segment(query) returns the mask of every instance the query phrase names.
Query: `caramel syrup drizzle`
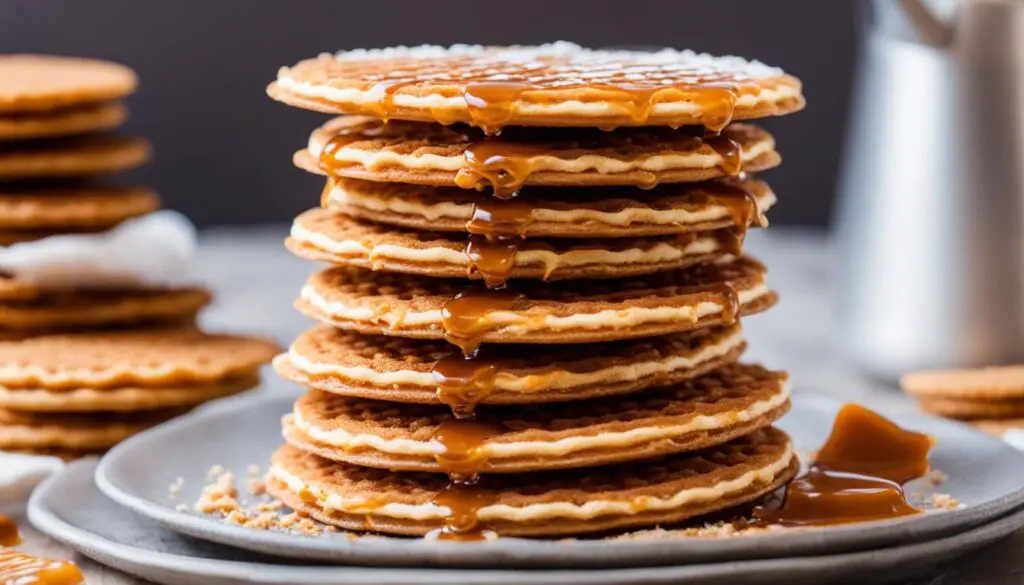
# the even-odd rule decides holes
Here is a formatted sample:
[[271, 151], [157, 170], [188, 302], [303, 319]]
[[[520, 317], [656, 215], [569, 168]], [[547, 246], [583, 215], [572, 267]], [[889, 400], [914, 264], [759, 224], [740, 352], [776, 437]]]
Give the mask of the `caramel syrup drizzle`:
[[439, 359], [431, 369], [437, 384], [437, 398], [451, 409], [453, 415], [440, 423], [431, 438], [437, 464], [449, 477], [449, 484], [434, 496], [432, 504], [450, 510], [440, 528], [429, 535], [440, 540], [476, 541], [491, 537], [495, 534], [479, 525], [478, 511], [493, 502], [495, 497], [492, 493], [478, 488], [479, 473], [488, 465], [484, 445], [504, 430], [500, 425], [478, 420], [475, 407], [493, 391], [496, 377], [502, 368], [500, 362], [478, 355], [480, 338], [487, 330], [486, 317], [490, 311], [511, 309], [520, 296], [503, 291], [483, 290], [463, 293], [445, 303], [442, 313], [447, 338], [461, 347], [465, 354], [453, 353]]
[[456, 186], [468, 189], [478, 188], [485, 184], [492, 188], [493, 196], [503, 200], [515, 197], [534, 171], [536, 158], [550, 153], [547, 149], [536, 145], [488, 139], [471, 142], [464, 152], [464, 158], [468, 168], [463, 168], [458, 171], [455, 178]]
[[439, 401], [447, 405], [457, 418], [472, 418], [475, 406], [494, 391], [496, 375], [501, 371], [499, 362], [482, 358], [478, 355], [466, 357], [458, 353], [453, 353], [438, 360], [432, 368], [432, 374], [437, 385], [437, 396]]
[[880, 415], [857, 405], [846, 405], [837, 415], [831, 435], [811, 465], [787, 487], [784, 503], [779, 508], [760, 508], [755, 511], [755, 523], [762, 525], [797, 526], [821, 526], [897, 518], [922, 513], [907, 501], [903, 484], [929, 472], [928, 454], [934, 442], [930, 436], [902, 429]]
[[502, 427], [472, 419], [451, 417], [444, 420], [435, 430], [430, 441], [435, 448], [435, 460], [449, 476], [449, 484], [433, 497], [434, 505], [447, 508], [449, 512], [440, 529], [431, 535], [440, 540], [476, 541], [488, 538], [492, 533], [479, 525], [479, 510], [495, 501], [493, 494], [478, 487], [479, 473], [485, 468], [487, 461], [483, 448], [487, 441], [503, 431]]
[[[706, 293], [710, 294], [714, 297], [714, 301], [722, 307], [721, 320], [721, 325], [731, 325], [736, 323], [741, 314], [742, 307], [739, 298], [738, 292], [734, 286], [727, 282], [721, 282], [697, 286], [692, 289], [694, 293]], [[700, 266], [695, 268], [699, 270]]]
[[[491, 187], [493, 196], [502, 199], [513, 199], [528, 181], [535, 170], [537, 158], [550, 154], [550, 150], [538, 145], [491, 139], [472, 141], [466, 148], [463, 155], [467, 166], [458, 171], [455, 178], [456, 186], [467, 189], [482, 189], [484, 185]], [[722, 159], [718, 166], [729, 176], [737, 177], [743, 172], [743, 148], [736, 140], [724, 135], [718, 134], [695, 139], [713, 150]], [[637, 186], [644, 189], [654, 188], [658, 183], [656, 173], [645, 173]]]
[[325, 209], [329, 207], [332, 192], [336, 187], [336, 179], [332, 177], [327, 177], [325, 184], [321, 194], [320, 203], [321, 208]]
[[441, 309], [442, 321], [446, 339], [461, 348], [466, 356], [476, 353], [481, 343], [481, 337], [487, 333], [491, 327], [488, 321], [488, 316], [491, 312], [512, 310], [522, 295], [504, 291], [486, 290], [471, 290], [457, 295], [443, 304]]
[[482, 541], [497, 534], [481, 526], [479, 518], [479, 511], [495, 502], [496, 497], [493, 493], [480, 489], [476, 482], [451, 481], [444, 489], [435, 494], [433, 501], [434, 505], [447, 508], [449, 512], [440, 528], [429, 535], [439, 540], [456, 541]]
[[[463, 85], [462, 97], [469, 114], [469, 122], [484, 129], [488, 134], [496, 134], [515, 117], [518, 103], [553, 103], [563, 98], [561, 91], [587, 89], [588, 94], [573, 97], [582, 101], [610, 103], [621, 117], [637, 125], [645, 125], [657, 103], [670, 100], [690, 102], [698, 106], [705, 125], [713, 131], [718, 132], [732, 120], [738, 99], [744, 95], [757, 95], [768, 81], [747, 79], [728, 71], [710, 69], [703, 65], [679, 63], [656, 63], [616, 58], [576, 61], [570, 56], [541, 56], [530, 60], [505, 62], [470, 56], [453, 56], [435, 60], [411, 59], [394, 61], [387, 72], [380, 73], [379, 62], [347, 63], [347, 75], [374, 84], [370, 91], [380, 96], [376, 102], [365, 106], [364, 110], [384, 119], [391, 118], [397, 110], [394, 99], [397, 92], [407, 86], [424, 82]], [[456, 121], [458, 113], [442, 114], [444, 109], [432, 109], [436, 119], [443, 123]], [[680, 124], [693, 118], [689, 115], [680, 115]]]
[[734, 177], [739, 176], [742, 171], [742, 158], [743, 150], [741, 145], [737, 141], [722, 134], [704, 137], [704, 143], [711, 147], [722, 160], [720, 164], [723, 171], [728, 175]]
[[15, 521], [8, 516], [0, 515], [0, 546], [5, 547], [16, 546], [22, 542], [18, 527]]
[[470, 262], [467, 276], [473, 278], [478, 275], [482, 277], [488, 287], [496, 289], [504, 287], [514, 267], [516, 254], [524, 240], [519, 237], [496, 237], [492, 239], [482, 235], [472, 234], [469, 239], [465, 252]]
[[475, 418], [460, 418], [452, 416], [446, 419], [437, 427], [431, 438], [431, 443], [435, 450], [435, 459], [444, 471], [455, 481], [474, 482], [487, 462], [483, 448], [487, 441], [503, 431], [501, 426], [480, 421]]
[[57, 561], [40, 558], [9, 548], [0, 548], [0, 583], [15, 585], [77, 585], [85, 582], [84, 576], [73, 562], [67, 561]]
[[487, 198], [474, 203], [471, 219], [466, 223], [466, 229], [470, 234], [482, 235], [489, 238], [502, 237], [506, 238], [523, 237], [526, 229], [530, 225], [533, 208], [531, 205], [513, 200], [503, 201]]
[[[458, 170], [453, 181], [461, 188], [484, 190], [489, 186], [494, 197], [505, 200], [514, 198], [527, 183], [536, 169], [538, 158], [550, 155], [550, 146], [528, 142], [474, 137], [471, 133], [464, 136], [469, 142], [463, 152], [465, 166]], [[344, 128], [326, 142], [319, 155], [319, 167], [330, 177], [338, 175], [341, 170], [359, 164], [337, 158], [338, 151], [355, 141], [384, 137], [402, 137], [409, 127], [392, 127], [386, 124], [362, 124]], [[743, 148], [737, 141], [725, 135], [692, 136], [693, 148], [698, 150], [706, 145], [718, 155], [720, 169], [729, 176], [740, 176], [743, 171]], [[643, 172], [636, 186], [647, 190], [658, 185], [658, 178], [655, 172]], [[623, 137], [627, 144], [635, 140], [649, 140], [651, 136], [643, 135], [635, 138]], [[582, 140], [574, 146], [584, 149], [588, 148], [589, 142]], [[325, 203], [328, 188], [320, 202]]]

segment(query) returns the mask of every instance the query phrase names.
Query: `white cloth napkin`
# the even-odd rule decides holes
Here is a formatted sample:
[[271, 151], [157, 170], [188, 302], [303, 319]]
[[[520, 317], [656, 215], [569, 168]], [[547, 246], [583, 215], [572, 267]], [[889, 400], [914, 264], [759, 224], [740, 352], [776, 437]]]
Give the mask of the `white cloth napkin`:
[[0, 452], [0, 502], [22, 500], [26, 498], [34, 487], [49, 475], [61, 469], [64, 464], [61, 459], [54, 457], [28, 455]]
[[1024, 429], [1011, 429], [1004, 432], [1002, 435], [1003, 440], [1010, 444], [1012, 446], [1020, 450], [1024, 450]]
[[127, 286], [157, 287], [188, 285], [191, 278], [196, 245], [196, 229], [190, 221], [178, 212], [164, 210], [129, 220], [106, 232], [95, 234], [62, 234], [0, 248], [0, 270], [25, 281], [47, 288], [97, 288]]

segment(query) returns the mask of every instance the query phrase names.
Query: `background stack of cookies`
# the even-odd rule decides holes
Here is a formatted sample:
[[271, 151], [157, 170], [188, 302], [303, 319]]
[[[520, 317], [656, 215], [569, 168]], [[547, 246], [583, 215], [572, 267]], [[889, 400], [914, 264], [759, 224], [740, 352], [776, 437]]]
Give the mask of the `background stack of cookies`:
[[[61, 237], [73, 234], [102, 234], [159, 208], [159, 198], [148, 188], [97, 183], [94, 177], [138, 167], [150, 158], [150, 146], [144, 139], [105, 133], [126, 121], [126, 109], [122, 100], [136, 90], [136, 74], [120, 64], [85, 59], [31, 55], [0, 55], [0, 240], [4, 261], [32, 268], [33, 279], [13, 273], [0, 274], [0, 340], [0, 383], [0, 450], [50, 453], [69, 458], [106, 449], [125, 437], [206, 400], [250, 388], [258, 382], [257, 368], [269, 359], [274, 346], [264, 340], [208, 335], [193, 330], [196, 315], [212, 298], [206, 290], [197, 287], [85, 286], [80, 283], [110, 281], [101, 260], [81, 258], [74, 270], [95, 270], [67, 286], [67, 274], [47, 274], [39, 262], [68, 268], [65, 254], [77, 259], [82, 245]], [[148, 252], [146, 246], [137, 251], [111, 250], [109, 256]]]
[[973, 369], [921, 371], [909, 373], [903, 376], [900, 382], [903, 389], [919, 403], [921, 409], [932, 414], [966, 421], [989, 433], [999, 436], [1014, 434], [1024, 428], [1024, 366], [1013, 365]]
[[562, 43], [535, 48], [421, 47], [324, 55], [281, 70], [268, 92], [279, 101], [318, 111], [370, 115], [338, 117], [316, 130], [294, 160], [301, 168], [328, 176], [321, 207], [297, 217], [286, 246], [301, 257], [335, 264], [309, 278], [297, 308], [324, 324], [303, 335], [274, 364], [280, 374], [310, 388], [283, 422], [286, 444], [274, 455], [267, 489], [290, 506], [341, 528], [462, 539], [499, 535], [554, 536], [671, 523], [754, 500], [788, 481], [798, 466], [787, 435], [769, 425], [790, 408], [787, 374], [736, 363], [745, 346], [737, 317], [765, 310], [777, 302], [762, 265], [742, 255], [743, 235], [775, 200], [769, 186], [744, 172], [771, 168], [781, 162], [770, 134], [755, 126], [730, 121], [793, 112], [803, 107], [799, 81], [763, 64], [677, 51], [655, 53], [595, 52]]

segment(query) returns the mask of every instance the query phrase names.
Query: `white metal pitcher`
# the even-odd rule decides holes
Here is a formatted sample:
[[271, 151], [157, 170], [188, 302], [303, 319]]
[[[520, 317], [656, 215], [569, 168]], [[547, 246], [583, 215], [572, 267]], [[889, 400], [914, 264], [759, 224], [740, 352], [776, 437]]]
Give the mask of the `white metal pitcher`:
[[837, 280], [839, 335], [851, 359], [870, 373], [891, 379], [910, 369], [978, 365], [1024, 361], [1024, 0], [877, 0], [864, 6], [873, 9], [866, 35], [840, 187], [837, 222]]

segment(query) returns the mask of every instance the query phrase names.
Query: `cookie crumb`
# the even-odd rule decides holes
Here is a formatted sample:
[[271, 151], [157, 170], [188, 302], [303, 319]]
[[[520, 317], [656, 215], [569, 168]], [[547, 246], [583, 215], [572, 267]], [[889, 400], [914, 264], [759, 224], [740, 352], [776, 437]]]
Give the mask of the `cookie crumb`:
[[179, 475], [173, 483], [169, 485], [168, 489], [169, 493], [169, 497], [172, 499], [176, 498], [180, 493], [183, 487], [184, 483], [184, 478]]
[[234, 511], [242, 508], [237, 499], [238, 492], [235, 486], [234, 474], [224, 471], [221, 466], [220, 473], [211, 485], [204, 486], [200, 496], [194, 507], [199, 511], [207, 514], [218, 512], [225, 516]]
[[275, 499], [268, 502], [264, 502], [257, 505], [255, 509], [258, 511], [275, 511], [279, 510], [285, 506], [282, 501]]
[[640, 540], [674, 538], [703, 538], [708, 539], [729, 538], [776, 529], [754, 526], [742, 518], [735, 521], [727, 521], [710, 523], [699, 526], [671, 529], [657, 528], [618, 535], [610, 538], [617, 540]]
[[182, 503], [179, 503], [175, 508], [176, 511], [181, 512], [187, 512], [189, 508], [186, 504]]
[[943, 494], [937, 493], [931, 495], [930, 502], [933, 508], [940, 510], [956, 510], [964, 506], [954, 497], [948, 494]]
[[248, 489], [250, 493], [257, 496], [261, 496], [265, 494], [266, 490], [265, 483], [263, 479], [259, 477], [250, 477], [248, 480]]
[[938, 486], [944, 484], [949, 478], [948, 474], [943, 471], [939, 469], [932, 469], [926, 477], [928, 482], [933, 486]]
[[260, 530], [281, 530], [314, 536], [337, 531], [332, 527], [324, 526], [300, 512], [283, 513], [285, 506], [280, 500], [266, 498], [265, 480], [260, 474], [260, 468], [256, 465], [248, 466], [247, 486], [250, 493], [255, 496], [260, 497], [262, 501], [249, 505], [240, 500], [235, 475], [219, 464], [210, 468], [207, 477], [211, 482], [203, 488], [200, 496], [195, 505], [195, 509], [205, 514], [219, 514], [223, 521], [233, 524]]

